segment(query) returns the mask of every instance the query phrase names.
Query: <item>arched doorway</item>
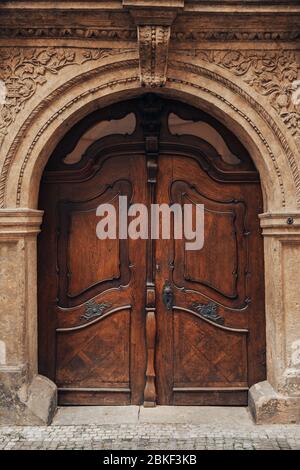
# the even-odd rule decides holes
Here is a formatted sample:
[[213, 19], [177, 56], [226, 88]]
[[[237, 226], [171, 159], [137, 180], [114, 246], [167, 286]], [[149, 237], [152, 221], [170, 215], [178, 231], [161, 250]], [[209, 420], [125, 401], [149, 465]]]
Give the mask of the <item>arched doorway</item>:
[[[204, 112], [185, 104], [151, 95], [116, 104], [90, 114], [72, 128], [56, 147], [45, 169], [41, 185], [39, 206], [45, 213], [39, 244], [38, 294], [39, 298], [39, 372], [54, 381], [58, 387], [59, 404], [133, 404], [246, 405], [250, 386], [265, 379], [265, 340], [263, 252], [258, 216], [263, 210], [259, 177], [246, 148], [222, 123]], [[201, 250], [187, 251], [184, 239], [117, 239], [98, 240], [96, 236], [97, 217], [96, 210], [100, 203], [112, 203], [119, 215], [119, 196], [126, 196], [130, 204], [138, 203], [150, 208], [150, 204], [204, 204], [204, 246]]]

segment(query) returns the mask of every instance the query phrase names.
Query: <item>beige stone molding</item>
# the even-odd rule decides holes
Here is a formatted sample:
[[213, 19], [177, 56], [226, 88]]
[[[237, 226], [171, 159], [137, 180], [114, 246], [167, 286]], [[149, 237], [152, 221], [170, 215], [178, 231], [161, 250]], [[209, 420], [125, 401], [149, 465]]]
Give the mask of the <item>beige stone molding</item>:
[[265, 236], [285, 237], [298, 239], [300, 242], [300, 213], [298, 212], [296, 213], [264, 213], [259, 215], [261, 228], [262, 228], [262, 234]]
[[197, 2], [176, 0], [172, 1], [146, 0], [119, 0], [121, 1], [81, 2], [38, 2], [32, 1], [0, 3], [0, 9], [2, 21], [0, 27], [0, 38], [8, 38], [12, 41], [24, 38], [30, 38], [39, 39], [45, 43], [50, 39], [61, 39], [89, 41], [136, 41], [137, 34], [134, 22], [130, 19], [129, 10], [139, 24], [168, 25], [171, 18], [177, 16], [171, 36], [172, 42], [184, 42], [188, 47], [200, 41], [224, 43], [230, 41], [239, 42], [265, 42], [270, 44], [291, 42], [295, 43], [300, 40], [299, 23], [300, 7], [297, 1], [278, 4], [269, 1], [265, 11], [261, 2], [247, 2], [248, 11], [244, 2], [228, 2]]
[[88, 27], [84, 26], [76, 27], [56, 26], [46, 27], [48, 26], [12, 27], [0, 27], [0, 38], [10, 38], [14, 39], [23, 38], [48, 39], [54, 39], [58, 38], [65, 39], [74, 39], [102, 41], [135, 41], [137, 37], [136, 28], [131, 29], [129, 24], [127, 28], [121, 29], [117, 27], [102, 28], [98, 27]]
[[184, 0], [123, 0], [122, 3], [124, 7], [147, 8], [153, 9], [154, 8], [166, 9], [183, 8], [185, 3]]
[[[124, 29], [116, 28], [82, 27], [46, 26], [32, 26], [28, 27], [25, 26], [21, 27], [0, 27], [0, 39], [15, 39], [30, 38], [43, 40], [52, 39], [76, 39], [98, 41], [135, 41], [137, 37], [137, 31], [128, 27]], [[292, 42], [300, 42], [300, 31], [249, 31], [245, 30], [231, 31], [222, 30], [221, 29], [210, 31], [196, 30], [190, 31], [178, 30], [171, 32], [171, 40], [178, 43], [185, 42], [187, 45], [190, 41], [197, 42], [215, 42], [220, 43], [237, 42], [241, 43], [250, 41], [255, 43], [260, 42], [264, 43], [273, 42], [281, 43]]]
[[21, 236], [30, 235], [35, 235], [40, 232], [40, 227], [42, 220], [43, 215], [43, 211], [23, 208], [21, 209], [6, 209], [0, 210], [0, 239], [6, 239], [17, 238]]
[[27, 364], [9, 365], [5, 365], [1, 364], [0, 367], [0, 374], [3, 373], [8, 374], [6, 373], [13, 374], [18, 374], [22, 375], [26, 374], [27, 370]]
[[288, 50], [280, 51], [264, 51], [250, 50], [246, 51], [238, 50], [206, 50], [196, 49], [193, 51], [176, 51], [183, 56], [189, 55], [228, 70], [236, 76], [240, 78], [251, 87], [259, 94], [267, 99], [270, 105], [282, 120], [285, 125], [294, 138], [300, 150], [300, 104], [293, 100], [293, 95], [297, 90], [296, 86], [299, 81], [300, 84], [300, 55], [299, 51]]
[[[241, 43], [246, 42], [266, 42], [264, 43], [273, 42], [296, 42], [300, 41], [300, 31], [256, 31], [239, 30], [235, 31], [219, 30], [206, 31], [200, 30], [186, 31], [179, 29], [181, 30], [174, 30], [171, 35], [171, 40], [175, 42], [184, 42], [188, 44], [190, 41], [197, 42], [197, 41], [202, 42], [204, 41], [224, 43], [233, 42], [237, 42]], [[1, 29], [0, 34], [1, 36]]]
[[[50, 76], [55, 76], [66, 67], [74, 66], [81, 67], [88, 62], [95, 61], [100, 61], [109, 57], [120, 54], [120, 49], [104, 48], [106, 49], [58, 47], [9, 47], [5, 48], [0, 48], [0, 80], [3, 80], [7, 89], [7, 95], [4, 105], [0, 107], [0, 145], [8, 131], [8, 127], [14, 122], [18, 113], [23, 110], [26, 103], [36, 92], [39, 87], [46, 84]], [[126, 54], [127, 50], [122, 50], [122, 54]]]
[[123, 1], [124, 8], [128, 10], [135, 21], [136, 25], [161, 25], [170, 26], [176, 17], [178, 12], [183, 9], [184, 5], [184, 1], [154, 1], [150, 0], [142, 1], [137, 0], [137, 1], [131, 0], [133, 1]]
[[[243, 0], [230, 1], [214, 0], [205, 1], [185, 0], [185, 11], [190, 12], [198, 12], [205, 13], [209, 12], [222, 13], [232, 12], [241, 13], [255, 13], [262, 14], [271, 12], [288, 13], [292, 14], [300, 11], [299, 0], [283, 0], [279, 2], [276, 0], [253, 0], [250, 2]], [[184, 3], [180, 0], [169, 1], [165, 0], [122, 0], [87, 0], [83, 2], [71, 0], [66, 0], [54, 2], [48, 2], [40, 0], [15, 0], [15, 1], [5, 1], [5, 9], [21, 10], [28, 9], [32, 10], [39, 9], [43, 11], [52, 10], [64, 10], [68, 7], [78, 11], [89, 10], [99, 11], [103, 10], [111, 11], [120, 10], [125, 1], [127, 4], [133, 3], [148, 4], [152, 3], [157, 5], [165, 3], [171, 4]]]
[[216, 14], [230, 14], [234, 13], [243, 14], [255, 14], [260, 15], [273, 13], [274, 14], [285, 14], [289, 13], [290, 15], [299, 13], [300, 9], [298, 0], [273, 1], [263, 0], [255, 0], [251, 2], [243, 0], [230, 2], [232, 1], [216, 0], [204, 1], [186, 0], [185, 5], [185, 11], [190, 12], [206, 14], [208, 12]]

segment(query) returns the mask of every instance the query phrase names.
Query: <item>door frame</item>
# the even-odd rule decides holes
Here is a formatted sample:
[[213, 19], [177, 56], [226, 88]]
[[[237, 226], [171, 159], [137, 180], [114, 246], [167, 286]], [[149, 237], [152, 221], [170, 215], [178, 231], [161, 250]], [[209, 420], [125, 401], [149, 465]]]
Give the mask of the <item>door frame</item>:
[[[245, 148], [239, 141], [226, 127], [213, 117], [202, 111], [174, 100], [162, 100], [158, 95], [146, 94], [143, 98], [115, 104], [100, 111], [96, 111], [83, 120], [76, 124], [76, 133], [72, 127], [62, 141], [58, 144], [49, 160], [44, 174], [46, 182], [50, 184], [54, 181], [65, 181], [67, 173], [66, 166], [62, 161], [63, 157], [74, 149], [80, 138], [93, 124], [100, 120], [122, 118], [133, 110], [137, 113], [138, 124], [135, 131], [129, 136], [108, 136], [93, 143], [79, 162], [70, 166], [75, 178], [89, 178], [101, 169], [105, 161], [114, 156], [145, 152], [146, 158], [148, 185], [148, 206], [155, 202], [155, 191], [157, 172], [157, 163], [159, 156], [170, 153], [195, 160], [210, 178], [227, 183], [258, 182], [258, 175]], [[155, 248], [155, 241], [150, 239], [146, 243], [148, 256], [146, 264], [147, 277], [145, 295], [147, 360], [144, 406], [154, 406], [156, 402], [155, 381], [155, 352], [156, 318], [155, 260], [153, 255]], [[167, 116], [174, 111], [182, 118], [191, 118], [195, 121], [200, 120], [208, 123], [217, 129], [229, 147], [242, 158], [239, 168], [224, 164], [212, 146], [196, 138], [171, 134], [167, 121]]]
[[[175, 80], [168, 80], [161, 93], [166, 96], [173, 96], [220, 117], [249, 148], [253, 160], [260, 174], [264, 197], [264, 212], [260, 217], [264, 238], [265, 273], [266, 291], [267, 355], [268, 380], [252, 388], [250, 399], [251, 408], [258, 422], [293, 422], [299, 401], [292, 391], [297, 379], [296, 372], [289, 371], [295, 338], [293, 333], [299, 329], [293, 305], [287, 304], [287, 299], [297, 299], [299, 293], [295, 285], [287, 280], [294, 279], [297, 268], [292, 261], [297, 258], [300, 245], [297, 169], [294, 158], [298, 151], [291, 140], [285, 145], [286, 127], [274, 119], [274, 113], [268, 105], [262, 106], [256, 95], [248, 94], [242, 80], [219, 67], [217, 73], [215, 66], [206, 62], [199, 67], [192, 63], [193, 71], [187, 66]], [[41, 173], [53, 149], [64, 134], [67, 127], [72, 125], [94, 109], [118, 101], [123, 97], [135, 96], [144, 91], [137, 82], [136, 73], [129, 60], [125, 65], [114, 60], [108, 67], [99, 66], [97, 75], [91, 70], [85, 74], [74, 73], [70, 82], [58, 85], [55, 94], [32, 101], [27, 108], [28, 121], [16, 119], [16, 134], [10, 132], [5, 149], [5, 162], [2, 173], [3, 184], [1, 218], [1, 241], [18, 267], [18, 271], [11, 265], [7, 265], [7, 274], [13, 279], [20, 279], [22, 287], [18, 294], [8, 295], [4, 310], [10, 313], [3, 318], [8, 327], [6, 340], [13, 345], [14, 354], [7, 353], [7, 363], [15, 366], [3, 369], [3, 380], [8, 382], [8, 396], [16, 393], [24, 384], [29, 397], [35, 388], [48, 397], [41, 405], [41, 411], [34, 410], [30, 402], [22, 401], [27, 415], [17, 416], [15, 407], [11, 407], [10, 418], [15, 422], [45, 423], [50, 421], [55, 408], [56, 392], [55, 385], [37, 374], [36, 265], [36, 239], [42, 219], [42, 213], [36, 209]], [[15, 329], [15, 315], [10, 312], [20, 312], [19, 320], [20, 330]], [[81, 83], [81, 95], [73, 86], [75, 78]], [[275, 411], [270, 419], [267, 409], [272, 402]], [[292, 329], [285, 330], [285, 324], [294, 324]], [[176, 70], [171, 67], [168, 74], [176, 74]], [[117, 83], [115, 78], [119, 72], [122, 77]], [[113, 80], [107, 72], [113, 70]], [[34, 136], [30, 129], [38, 129]]]

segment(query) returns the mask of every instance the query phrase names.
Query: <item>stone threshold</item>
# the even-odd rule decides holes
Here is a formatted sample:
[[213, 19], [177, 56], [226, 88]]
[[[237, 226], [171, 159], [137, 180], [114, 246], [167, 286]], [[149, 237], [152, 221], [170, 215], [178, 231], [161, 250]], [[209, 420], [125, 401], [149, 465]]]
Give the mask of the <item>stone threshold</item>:
[[147, 408], [131, 405], [133, 406], [70, 406], [58, 407], [51, 426], [95, 425], [142, 424], [180, 424], [234, 426], [256, 427], [248, 407], [185, 406], [158, 406], [154, 408]]

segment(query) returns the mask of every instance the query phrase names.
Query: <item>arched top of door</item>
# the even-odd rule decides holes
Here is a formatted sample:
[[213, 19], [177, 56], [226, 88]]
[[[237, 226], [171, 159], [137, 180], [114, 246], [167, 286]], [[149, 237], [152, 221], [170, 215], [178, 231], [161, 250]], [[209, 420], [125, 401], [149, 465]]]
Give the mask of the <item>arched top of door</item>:
[[223, 123], [202, 110], [176, 100], [163, 98], [153, 93], [147, 93], [138, 98], [116, 103], [105, 108], [96, 110], [74, 125], [57, 145], [50, 158], [46, 167], [44, 176], [46, 180], [76, 179], [89, 176], [101, 167], [105, 159], [114, 155], [139, 154], [145, 152], [146, 140], [151, 143], [151, 138], [155, 136], [158, 143], [158, 154], [184, 155], [198, 160], [201, 167], [213, 178], [220, 181], [259, 181], [259, 176], [246, 148], [239, 140]]

